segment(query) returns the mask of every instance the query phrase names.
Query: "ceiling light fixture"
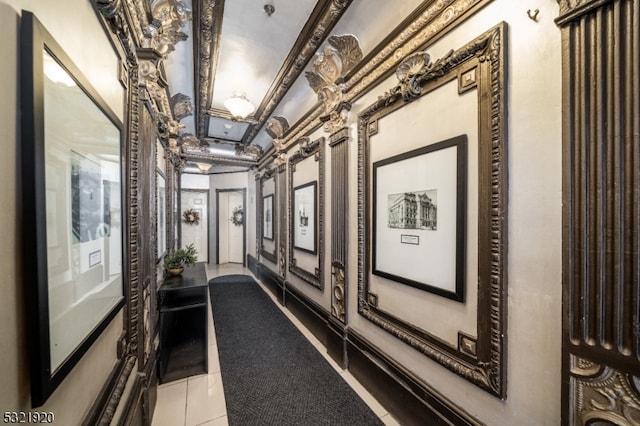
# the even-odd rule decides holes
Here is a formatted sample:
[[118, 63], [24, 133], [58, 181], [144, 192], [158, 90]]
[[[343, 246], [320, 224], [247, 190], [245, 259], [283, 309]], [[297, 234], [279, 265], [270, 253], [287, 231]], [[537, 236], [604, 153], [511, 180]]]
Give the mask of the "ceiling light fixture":
[[234, 92], [232, 96], [224, 101], [224, 105], [229, 111], [234, 118], [244, 118], [254, 111], [255, 108], [253, 104], [249, 101], [244, 93]]
[[207, 173], [210, 168], [212, 167], [212, 164], [203, 163], [197, 162], [196, 164], [202, 173]]

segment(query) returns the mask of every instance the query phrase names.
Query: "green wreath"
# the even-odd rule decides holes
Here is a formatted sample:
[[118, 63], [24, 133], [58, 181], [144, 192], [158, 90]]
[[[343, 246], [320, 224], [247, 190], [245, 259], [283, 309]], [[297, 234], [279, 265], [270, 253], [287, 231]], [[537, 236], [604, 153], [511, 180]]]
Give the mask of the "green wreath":
[[192, 209], [188, 209], [183, 212], [183, 220], [186, 224], [193, 225], [198, 225], [200, 220], [200, 216], [198, 212], [196, 210]]
[[237, 227], [242, 225], [243, 224], [244, 216], [244, 212], [241, 206], [238, 206], [233, 209], [230, 221]]

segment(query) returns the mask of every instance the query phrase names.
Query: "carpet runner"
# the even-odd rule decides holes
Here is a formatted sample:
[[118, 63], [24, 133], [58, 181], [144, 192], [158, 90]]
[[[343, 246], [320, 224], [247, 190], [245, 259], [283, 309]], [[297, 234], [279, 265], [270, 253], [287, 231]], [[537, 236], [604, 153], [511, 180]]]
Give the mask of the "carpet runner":
[[244, 275], [228, 275], [209, 280], [210, 294], [229, 425], [234, 426], [269, 425], [279, 426], [352, 425], [384, 425], [381, 421], [263, 291], [251, 276]]

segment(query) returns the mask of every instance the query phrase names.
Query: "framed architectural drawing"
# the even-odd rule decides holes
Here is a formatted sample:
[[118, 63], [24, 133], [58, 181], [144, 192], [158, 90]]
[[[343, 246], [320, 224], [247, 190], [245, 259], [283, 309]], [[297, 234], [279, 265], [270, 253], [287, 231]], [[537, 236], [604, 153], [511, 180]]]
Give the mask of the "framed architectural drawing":
[[121, 142], [122, 124], [53, 38], [32, 14], [25, 11], [22, 16], [21, 53], [23, 120], [22, 164], [24, 227], [24, 279], [31, 308], [29, 318], [31, 366], [31, 399], [34, 407], [42, 405], [78, 362], [124, 304], [123, 279], [123, 234]]
[[[420, 51], [405, 57], [396, 70], [397, 84], [360, 112], [358, 120], [358, 313], [375, 326], [498, 398], [506, 398], [507, 238], [507, 183], [506, 60], [507, 24], [501, 23], [463, 46], [449, 51], [444, 57], [432, 59], [427, 51]], [[420, 308], [413, 310], [403, 309], [409, 303]]]
[[325, 184], [324, 137], [312, 141], [308, 136], [298, 139], [298, 149], [288, 158], [288, 269], [291, 274], [301, 280], [319, 289], [324, 289], [324, 280], [323, 276], [324, 266], [324, 192]]
[[294, 188], [293, 193], [293, 228], [294, 248], [313, 254], [317, 254], [317, 182], [313, 181]]
[[467, 143], [466, 134], [457, 137], [384, 159], [373, 163], [372, 273], [376, 275], [431, 292], [460, 302], [464, 301], [464, 263], [466, 193], [466, 151]]

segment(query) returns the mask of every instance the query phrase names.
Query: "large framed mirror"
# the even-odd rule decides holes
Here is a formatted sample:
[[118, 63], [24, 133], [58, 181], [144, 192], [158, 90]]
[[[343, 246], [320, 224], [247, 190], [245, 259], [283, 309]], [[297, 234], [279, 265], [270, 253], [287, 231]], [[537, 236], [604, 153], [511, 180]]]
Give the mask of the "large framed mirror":
[[22, 13], [22, 107], [23, 119], [22, 136], [24, 272], [29, 320], [32, 406], [41, 406], [80, 360], [124, 304], [123, 281], [123, 230], [126, 225], [122, 207], [122, 123], [47, 31], [30, 12]]

